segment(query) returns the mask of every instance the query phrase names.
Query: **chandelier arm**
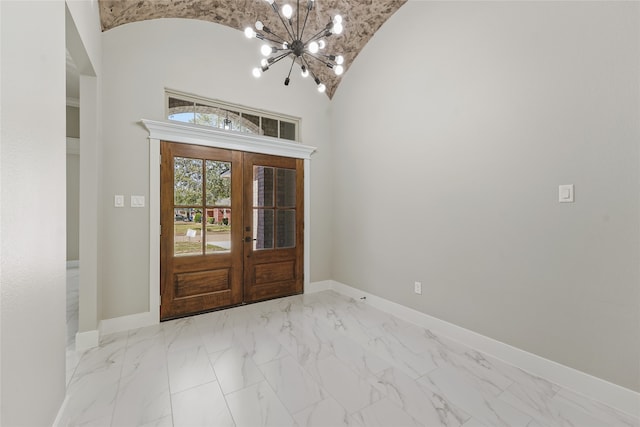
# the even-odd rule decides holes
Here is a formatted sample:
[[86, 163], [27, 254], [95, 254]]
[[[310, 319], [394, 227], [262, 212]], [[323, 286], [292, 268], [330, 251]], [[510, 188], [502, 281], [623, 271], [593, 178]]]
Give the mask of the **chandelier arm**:
[[303, 66], [307, 68], [306, 69], [310, 72], [309, 67], [307, 62], [303, 54], [303, 56], [300, 56], [300, 60], [301, 60]]
[[283, 59], [291, 54], [291, 51], [288, 51], [276, 57], [274, 57], [275, 59], [269, 63], [269, 66], [271, 66], [276, 63]]
[[308, 62], [305, 57], [301, 57], [301, 58], [305, 65], [307, 70], [310, 74], [313, 79], [315, 80], [319, 80], [315, 74], [310, 67]]
[[288, 42], [284, 40], [278, 40], [266, 37], [264, 37], [264, 41], [265, 40], [269, 41], [273, 43], [277, 46], [281, 46], [283, 43], [287, 43], [288, 45]]
[[330, 62], [323, 59], [322, 58], [308, 52], [306, 52], [304, 53], [317, 61], [322, 63], [330, 68], [333, 68], [334, 64]]
[[288, 22], [290, 30], [291, 30], [290, 32], [292, 40], [294, 40], [298, 37], [296, 36], [295, 35], [295, 29], [294, 29], [292, 21], [289, 19], [284, 22]]
[[299, 38], [301, 38], [304, 33], [306, 26], [309, 14], [311, 9], [308, 7], [307, 6], [307, 11], [305, 17], [303, 25], [302, 30], [299, 34]]
[[[335, 58], [341, 55], [331, 55], [333, 54], [325, 55], [324, 54], [319, 56], [322, 58], [333, 65], [341, 65], [336, 62]], [[324, 59], [325, 58], [327, 59]]]
[[268, 33], [276, 37], [278, 40], [271, 38], [268, 37], [262, 34], [258, 33], [261, 37], [261, 40], [267, 40], [279, 45], [280, 44], [284, 43], [288, 43], [287, 40], [272, 32]]
[[300, 22], [299, 18], [300, 14], [300, 0], [297, 0], [297, 4], [296, 21], [296, 29], [297, 27], [296, 39], [299, 39], [301, 34], [300, 31]]
[[292, 62], [289, 72], [287, 76], [287, 79], [289, 79], [292, 71], [293, 66], [295, 63], [295, 56], [292, 61]]
[[281, 14], [280, 13], [279, 8], [276, 3], [275, 0], [272, 4], [272, 7], [282, 23], [285, 29], [293, 41], [295, 38], [292, 32], [287, 25], [285, 20]]
[[[305, 46], [309, 43], [318, 39], [324, 36], [328, 30], [327, 28], [324, 28], [306, 41], [304, 43]], [[330, 31], [328, 35], [331, 35]]]

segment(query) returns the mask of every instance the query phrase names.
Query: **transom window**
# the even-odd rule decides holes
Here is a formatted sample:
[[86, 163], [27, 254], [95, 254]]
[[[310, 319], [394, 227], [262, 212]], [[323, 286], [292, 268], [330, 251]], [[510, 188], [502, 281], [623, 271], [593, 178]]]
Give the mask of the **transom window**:
[[166, 90], [166, 115], [167, 119], [180, 122], [207, 126], [239, 132], [249, 133], [295, 141], [299, 141], [299, 118], [261, 111], [224, 102]]

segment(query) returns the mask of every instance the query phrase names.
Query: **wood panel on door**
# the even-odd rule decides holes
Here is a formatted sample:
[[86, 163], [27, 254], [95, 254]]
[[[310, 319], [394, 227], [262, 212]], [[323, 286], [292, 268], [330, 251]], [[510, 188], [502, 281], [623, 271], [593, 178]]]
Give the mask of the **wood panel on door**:
[[160, 318], [164, 320], [242, 303], [243, 293], [242, 195], [242, 153], [214, 148], [166, 142], [161, 143], [161, 235], [161, 303]]
[[244, 153], [244, 222], [245, 226], [244, 255], [244, 302], [251, 302], [300, 293], [303, 291], [303, 235], [304, 229], [303, 160], [250, 153]]

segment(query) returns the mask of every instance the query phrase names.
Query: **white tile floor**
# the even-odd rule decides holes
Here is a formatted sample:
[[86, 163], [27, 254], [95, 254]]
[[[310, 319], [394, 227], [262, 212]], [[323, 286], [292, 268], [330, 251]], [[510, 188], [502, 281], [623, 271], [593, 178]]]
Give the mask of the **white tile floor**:
[[265, 302], [163, 323], [159, 325], [104, 337], [99, 347], [83, 353], [73, 373], [68, 389], [68, 403], [62, 416], [62, 425], [125, 426], [431, 426], [576, 426], [640, 426], [639, 420], [592, 401], [428, 331], [331, 291]]

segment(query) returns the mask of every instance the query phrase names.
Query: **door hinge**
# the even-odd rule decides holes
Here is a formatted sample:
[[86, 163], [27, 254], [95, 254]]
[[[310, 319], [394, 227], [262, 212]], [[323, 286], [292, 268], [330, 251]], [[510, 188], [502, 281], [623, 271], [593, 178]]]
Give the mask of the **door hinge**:
[[162, 156], [160, 153], [159, 158], [159, 163], [161, 166], [162, 162]]
[[160, 223], [159, 228], [159, 235], [162, 236], [162, 226]]

